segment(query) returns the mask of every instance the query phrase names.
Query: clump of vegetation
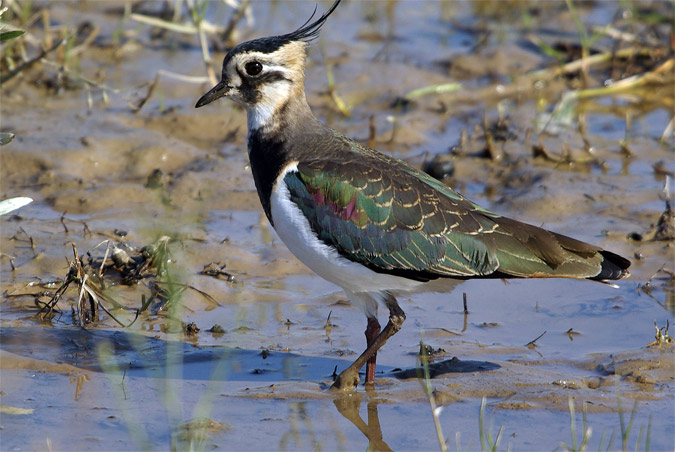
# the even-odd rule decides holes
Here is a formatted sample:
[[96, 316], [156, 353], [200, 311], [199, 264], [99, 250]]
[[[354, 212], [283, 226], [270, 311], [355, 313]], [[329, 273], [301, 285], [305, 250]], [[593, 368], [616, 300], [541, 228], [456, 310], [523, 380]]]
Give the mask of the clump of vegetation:
[[12, 40], [0, 47], [0, 87], [12, 80], [26, 81], [53, 93], [82, 89], [86, 90], [88, 107], [92, 108], [96, 98], [100, 97], [104, 104], [108, 104], [110, 96], [120, 94], [121, 90], [105, 83], [105, 71], [98, 71], [94, 76], [86, 75], [80, 67], [80, 62], [102, 49], [115, 48], [111, 58], [118, 61], [137, 40], [137, 32], [129, 29], [128, 24], [140, 24], [151, 27], [151, 37], [160, 38], [167, 34], [194, 36], [202, 52], [205, 76], [196, 76], [158, 70], [154, 79], [146, 84], [147, 89], [141, 97], [128, 103], [131, 110], [138, 112], [156, 91], [161, 76], [187, 83], [217, 83], [217, 78], [213, 67], [210, 47], [222, 48], [232, 45], [236, 37], [237, 25], [245, 16], [251, 21], [250, 0], [226, 2], [233, 10], [229, 21], [224, 27], [207, 21], [206, 14], [211, 2], [204, 0], [141, 3], [126, 2], [122, 8], [114, 6], [109, 8], [111, 13], [120, 15], [119, 24], [109, 41], [105, 40], [98, 25], [84, 20], [75, 27], [62, 24], [55, 24], [52, 20], [49, 1], [45, 6], [26, 0], [7, 0], [5, 8], [0, 6], [1, 27], [0, 32], [0, 43]]
[[[117, 244], [106, 241], [99, 245], [106, 244], [104, 257], [98, 259], [87, 253], [87, 260], [80, 255], [75, 244], [72, 245], [73, 259], [68, 262], [68, 270], [61, 284], [45, 304], [36, 299], [40, 308], [39, 315], [42, 320], [50, 319], [59, 312], [58, 303], [71, 285], [76, 288], [78, 295], [73, 313], [82, 328], [98, 319], [98, 309], [103, 310], [120, 325], [128, 327], [112, 313], [113, 309], [128, 309], [104, 293], [107, 287], [119, 283], [129, 285], [136, 284], [146, 278], [151, 279], [151, 293], [150, 297], [142, 296], [140, 307], [135, 309], [136, 313], [133, 323], [141, 312], [145, 311], [152, 305], [156, 306], [157, 312], [171, 300], [170, 293], [159, 285], [161, 279], [167, 277], [167, 266], [169, 259], [168, 243], [170, 237], [162, 237], [154, 243], [139, 250], [133, 249], [125, 250]], [[117, 278], [113, 283], [112, 277]]]
[[669, 332], [669, 320], [666, 321], [666, 326], [659, 328], [655, 320], [654, 327], [656, 331], [655, 336], [655, 340], [647, 346], [656, 346], [660, 347], [671, 346], [673, 345], [673, 339]]
[[[173, 261], [169, 246], [172, 239], [165, 235], [149, 245], [138, 248], [106, 240], [94, 249], [98, 249], [105, 245], [104, 256], [94, 257], [90, 252], [86, 252], [86, 258], [78, 253], [76, 245], [72, 245], [73, 259], [68, 261], [68, 270], [63, 280], [46, 302], [40, 301], [40, 296], [36, 297], [36, 303], [40, 309], [38, 314], [42, 320], [49, 320], [61, 312], [58, 305], [68, 291], [74, 288], [77, 298], [72, 310], [75, 322], [84, 327], [99, 320], [99, 310], [103, 311], [121, 326], [127, 327], [132, 325], [141, 313], [149, 312], [154, 315], [169, 314], [174, 305], [179, 302], [184, 291], [189, 288], [199, 293], [213, 303], [217, 304], [216, 300], [206, 293], [192, 286], [175, 281], [170, 265]], [[137, 307], [130, 307], [115, 300], [106, 289], [119, 284], [131, 286], [137, 285], [142, 281], [149, 289], [149, 293], [142, 293]], [[199, 330], [195, 324], [185, 324], [181, 322], [182, 330], [189, 335], [195, 335]], [[132, 313], [133, 318], [127, 325], [114, 312]], [[44, 297], [46, 292], [39, 294]]]

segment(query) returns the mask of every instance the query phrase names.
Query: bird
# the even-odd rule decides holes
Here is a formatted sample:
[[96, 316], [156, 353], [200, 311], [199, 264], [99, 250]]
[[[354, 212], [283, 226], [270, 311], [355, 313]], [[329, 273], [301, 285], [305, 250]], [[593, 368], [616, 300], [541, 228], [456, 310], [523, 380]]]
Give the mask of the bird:
[[[443, 281], [453, 282], [476, 278], [559, 278], [588, 279], [604, 282], [629, 277], [630, 260], [602, 248], [494, 213], [472, 202], [452, 188], [405, 162], [356, 142], [324, 124], [313, 115], [306, 97], [304, 83], [308, 48], [341, 0], [337, 0], [315, 21], [316, 10], [304, 24], [290, 33], [253, 39], [236, 45], [224, 57], [220, 81], [197, 101], [195, 108], [202, 107], [220, 98], [228, 98], [246, 109], [248, 130], [247, 145], [251, 171], [264, 213], [281, 240], [296, 257], [318, 275], [342, 288], [352, 303], [361, 306], [367, 318], [365, 351], [335, 378], [331, 388], [346, 392], [354, 391], [360, 383], [360, 370], [366, 365], [364, 385], [374, 385], [377, 352], [402, 326], [406, 317], [396, 299], [402, 295], [433, 290]], [[378, 305], [384, 305], [389, 311], [388, 323], [382, 329], [377, 316]]]

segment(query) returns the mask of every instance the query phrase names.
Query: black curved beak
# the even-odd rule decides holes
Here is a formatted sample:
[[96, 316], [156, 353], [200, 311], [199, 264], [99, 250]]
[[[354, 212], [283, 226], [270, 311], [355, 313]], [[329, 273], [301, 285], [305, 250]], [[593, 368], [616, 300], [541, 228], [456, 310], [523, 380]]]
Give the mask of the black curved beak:
[[222, 97], [226, 96], [231, 89], [232, 88], [221, 80], [219, 83], [201, 97], [196, 104], [194, 108], [198, 108], [208, 104]]

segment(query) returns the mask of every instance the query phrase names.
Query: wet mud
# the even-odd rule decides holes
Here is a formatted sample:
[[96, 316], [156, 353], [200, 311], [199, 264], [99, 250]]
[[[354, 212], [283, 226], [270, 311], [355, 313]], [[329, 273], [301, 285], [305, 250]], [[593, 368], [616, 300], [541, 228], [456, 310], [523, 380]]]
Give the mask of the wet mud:
[[[571, 443], [570, 404], [575, 407], [577, 440], [581, 443], [583, 411], [592, 430], [590, 447], [665, 450], [673, 450], [675, 361], [666, 325], [673, 322], [673, 219], [669, 179], [674, 173], [672, 62], [667, 26], [637, 21], [642, 53], [591, 66], [588, 73], [539, 73], [577, 62], [578, 31], [566, 2], [546, 2], [532, 8], [517, 2], [400, 2], [347, 2], [331, 18], [311, 51], [306, 83], [309, 102], [318, 118], [349, 136], [428, 170], [485, 208], [598, 245], [632, 259], [631, 276], [616, 288], [590, 281], [463, 281], [448, 293], [417, 294], [400, 300], [408, 321], [379, 353], [376, 385], [343, 397], [328, 390], [335, 373], [348, 366], [365, 347], [365, 318], [337, 288], [314, 275], [288, 252], [264, 218], [247, 164], [245, 112], [225, 100], [196, 111], [192, 106], [211, 82], [189, 83], [161, 75], [153, 87], [158, 69], [202, 78], [206, 74], [197, 35], [180, 34], [133, 20], [117, 2], [34, 2], [33, 13], [47, 9], [53, 34], [77, 29], [82, 51], [73, 56], [68, 70], [38, 62], [1, 86], [2, 132], [13, 132], [15, 140], [0, 148], [0, 197], [30, 196], [35, 202], [0, 219], [0, 416], [2, 449], [99, 450], [124, 449], [341, 450], [436, 450], [439, 446], [418, 352], [425, 350], [436, 413], [450, 449], [481, 450], [481, 433], [503, 429], [499, 449], [550, 450]], [[288, 31], [300, 25], [315, 5], [305, 2], [252, 2], [250, 14], [237, 21], [232, 42]], [[580, 98], [573, 107], [560, 103], [564, 95], [648, 72], [649, 82], [624, 92]], [[577, 11], [589, 30], [606, 24], [622, 7], [612, 2], [585, 2]], [[604, 34], [593, 43], [590, 56], [638, 44]], [[672, 15], [672, 5], [634, 2], [631, 14]], [[209, 22], [227, 24], [233, 10], [213, 1], [205, 11]], [[132, 13], [163, 18], [161, 2], [138, 2]], [[49, 32], [34, 20], [26, 46], [31, 53]], [[458, 82], [461, 89], [413, 96], [413, 89]], [[229, 42], [210, 37], [216, 71]], [[165, 252], [155, 255], [142, 251], [165, 238]], [[45, 310], [69, 276], [72, 281], [49, 310]], [[635, 410], [626, 445], [620, 438]], [[46, 57], [59, 63], [65, 48]], [[113, 260], [117, 249], [132, 260]], [[629, 27], [620, 21], [611, 24], [629, 34]], [[336, 95], [350, 111], [341, 112]]]

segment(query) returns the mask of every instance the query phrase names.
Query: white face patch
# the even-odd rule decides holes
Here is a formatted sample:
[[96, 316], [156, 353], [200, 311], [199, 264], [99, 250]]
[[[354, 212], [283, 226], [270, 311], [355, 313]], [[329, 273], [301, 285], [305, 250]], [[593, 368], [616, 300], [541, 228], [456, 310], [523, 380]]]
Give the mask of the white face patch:
[[278, 109], [287, 102], [291, 92], [291, 86], [287, 81], [281, 80], [263, 86], [260, 90], [262, 94], [260, 101], [253, 105], [246, 104], [248, 128], [250, 132], [270, 124], [272, 118]]
[[[241, 93], [241, 89], [244, 82], [239, 74], [245, 71], [244, 66], [251, 61], [258, 61], [262, 60], [262, 56], [256, 56], [257, 53], [246, 54], [244, 58], [239, 58], [228, 66], [226, 75], [230, 86], [233, 88], [227, 96], [247, 109], [248, 127], [249, 131], [255, 130], [268, 124], [276, 111], [287, 101], [291, 94], [291, 83], [286, 80], [281, 80], [271, 81], [260, 85], [259, 90], [261, 94], [260, 100], [254, 104], [247, 103]], [[260, 75], [262, 78], [266, 73], [279, 72], [290, 75], [289, 70], [281, 66], [271, 66], [263, 63], [263, 69]]]

